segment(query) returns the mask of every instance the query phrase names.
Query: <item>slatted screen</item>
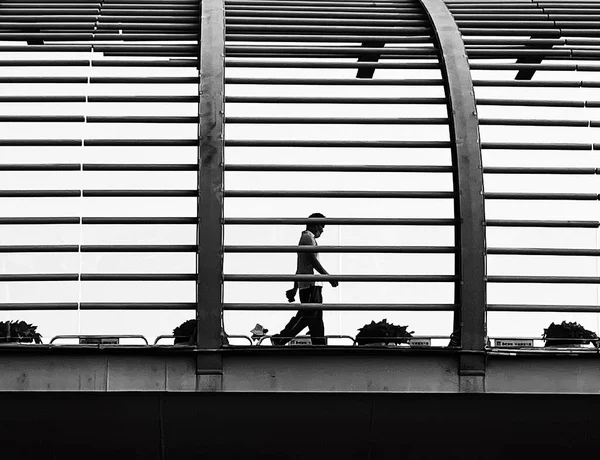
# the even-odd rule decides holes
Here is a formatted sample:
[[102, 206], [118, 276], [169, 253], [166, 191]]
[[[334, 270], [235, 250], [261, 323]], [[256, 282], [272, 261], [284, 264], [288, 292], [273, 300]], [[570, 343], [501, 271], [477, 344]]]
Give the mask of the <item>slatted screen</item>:
[[[325, 232], [319, 243], [323, 265], [340, 281], [339, 289], [325, 288], [326, 333], [353, 336], [364, 323], [385, 318], [408, 326], [418, 335], [450, 335], [455, 298], [455, 198], [446, 98], [431, 26], [418, 1], [226, 0], [225, 84], [224, 299], [226, 332], [246, 335], [257, 321], [276, 333], [297, 307], [284, 301], [295, 271], [296, 243], [310, 213], [320, 212], [328, 216]], [[186, 0], [58, 1], [0, 0], [0, 304], [2, 319], [24, 319], [37, 324], [46, 338], [59, 334], [169, 334], [174, 326], [195, 315], [197, 270], [199, 22], [198, 3]], [[551, 320], [575, 319], [595, 330], [598, 310], [598, 164], [595, 151], [600, 146], [599, 3], [591, 1], [491, 2], [447, 1], [466, 43], [476, 94], [483, 151], [488, 249], [489, 334], [538, 335]]]
[[198, 4], [193, 1], [116, 0], [100, 1], [76, 0], [55, 1], [1, 0], [0, 5], [0, 219], [1, 269], [0, 304], [2, 319], [24, 319], [37, 325], [46, 342], [56, 334], [144, 334], [149, 337], [171, 333], [174, 326], [195, 314], [198, 147]]
[[474, 2], [449, 1], [448, 5], [462, 33], [467, 49], [474, 81], [481, 127], [486, 205], [488, 257], [488, 331], [490, 336], [540, 336], [550, 322], [575, 321], [598, 333], [598, 315], [574, 312], [599, 312], [598, 234], [598, 149], [600, 145], [600, 65], [598, 61], [600, 54], [600, 4], [596, 2], [555, 1], [535, 2]]
[[[415, 334], [445, 335], [437, 344], [446, 345], [451, 331], [454, 296], [454, 199], [447, 110], [439, 60], [428, 19], [417, 1], [364, 2], [360, 1], [271, 1], [227, 0], [226, 17], [225, 286], [225, 325], [228, 332], [238, 324], [247, 325], [246, 333], [257, 321], [274, 333], [279, 331], [299, 306], [286, 302], [285, 291], [291, 288], [296, 267], [296, 245], [309, 215], [318, 211], [328, 217], [325, 232], [319, 240], [322, 264], [340, 284], [339, 288], [324, 287], [326, 334], [355, 336], [359, 326], [386, 318], [400, 325], [408, 324]], [[346, 344], [352, 342], [342, 339], [329, 343]]]

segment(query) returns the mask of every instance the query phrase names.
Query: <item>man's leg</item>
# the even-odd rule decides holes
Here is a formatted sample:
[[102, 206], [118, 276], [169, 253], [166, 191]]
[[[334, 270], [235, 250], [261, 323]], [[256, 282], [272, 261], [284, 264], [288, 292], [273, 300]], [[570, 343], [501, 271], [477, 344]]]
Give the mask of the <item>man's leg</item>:
[[[309, 333], [311, 337], [311, 341], [313, 345], [326, 345], [323, 317], [323, 310], [309, 310], [305, 312], [305, 316], [309, 329]], [[303, 303], [322, 303], [322, 287], [316, 287], [314, 286], [310, 288], [310, 292]]]
[[318, 310], [315, 315], [309, 318], [308, 320], [309, 333], [311, 337], [311, 341], [313, 345], [326, 345], [327, 343], [325, 336], [323, 317], [323, 310]]
[[272, 336], [271, 341], [272, 345], [278, 346], [282, 346], [286, 344], [294, 337], [304, 329], [307, 325], [306, 318], [302, 315], [302, 311], [298, 311], [296, 315], [293, 317], [291, 319], [281, 332]]

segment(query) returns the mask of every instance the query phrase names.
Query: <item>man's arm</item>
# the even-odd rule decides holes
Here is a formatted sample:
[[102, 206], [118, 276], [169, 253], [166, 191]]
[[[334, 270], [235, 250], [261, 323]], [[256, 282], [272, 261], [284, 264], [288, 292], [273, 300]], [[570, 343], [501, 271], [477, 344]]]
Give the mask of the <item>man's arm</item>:
[[[324, 275], [329, 275], [329, 274], [322, 265], [318, 259], [316, 255], [316, 253], [308, 253], [309, 259], [312, 266], [319, 274]], [[335, 281], [330, 281], [330, 283], [333, 287], [337, 287], [339, 282]]]
[[[320, 275], [327, 275], [329, 274], [325, 269], [320, 262], [317, 257], [316, 252], [307, 252], [306, 254], [311, 265], [313, 269], [317, 271]], [[307, 246], [316, 247], [316, 241], [306, 233], [303, 233], [301, 237], [299, 242], [299, 246]], [[330, 284], [334, 287], [338, 286], [338, 281], [330, 281]]]

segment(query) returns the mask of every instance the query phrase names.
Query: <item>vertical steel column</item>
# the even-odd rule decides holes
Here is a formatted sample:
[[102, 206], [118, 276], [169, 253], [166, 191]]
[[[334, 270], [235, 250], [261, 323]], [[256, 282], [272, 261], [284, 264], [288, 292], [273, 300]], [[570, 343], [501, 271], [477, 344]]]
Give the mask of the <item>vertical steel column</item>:
[[197, 371], [198, 390], [220, 390], [222, 386], [222, 364], [219, 349], [221, 345], [223, 266], [223, 163], [224, 141], [223, 131], [224, 93], [224, 0], [201, 0], [200, 34], [199, 133], [198, 264], [197, 302], [197, 344], [198, 348]]
[[[460, 367], [461, 375], [481, 376], [485, 373], [483, 352], [485, 344], [486, 326], [485, 316], [486, 296], [485, 223], [483, 189], [483, 174], [478, 119], [472, 79], [463, 40], [453, 17], [442, 0], [420, 0], [434, 30], [437, 44], [440, 54], [442, 72], [448, 104], [453, 163], [456, 167], [454, 178], [454, 186], [459, 198], [455, 201], [455, 211], [458, 222], [456, 229], [456, 243], [459, 248], [456, 261], [456, 267], [459, 280], [456, 290], [456, 303], [461, 306], [455, 317], [455, 329], [460, 325], [462, 350], [470, 352], [462, 355]], [[482, 351], [480, 355], [471, 352]]]

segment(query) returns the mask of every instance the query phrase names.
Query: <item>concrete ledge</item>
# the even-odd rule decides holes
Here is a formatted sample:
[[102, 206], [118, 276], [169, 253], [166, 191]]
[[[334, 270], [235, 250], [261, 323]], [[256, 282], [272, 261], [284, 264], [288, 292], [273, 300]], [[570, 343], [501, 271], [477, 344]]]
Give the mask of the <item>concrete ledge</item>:
[[0, 391], [135, 392], [268, 392], [405, 393], [563, 393], [600, 394], [600, 354], [586, 351], [567, 354], [559, 351], [500, 353], [491, 350], [485, 353], [485, 373], [481, 375], [459, 375], [459, 359], [463, 353], [452, 349], [422, 349], [325, 347], [321, 348], [299, 347], [274, 348], [268, 347], [231, 348], [209, 352], [220, 352], [224, 371], [218, 380], [197, 374], [198, 358], [207, 352], [189, 347], [111, 347], [38, 346], [0, 346]]
[[176, 348], [132, 347], [82, 347], [14, 346], [0, 348], [0, 391], [145, 391], [248, 391], [271, 392], [275, 391], [348, 392], [458, 392], [457, 350], [426, 350], [331, 347], [315, 348], [307, 347], [236, 349], [222, 349], [223, 372], [222, 383], [216, 386], [196, 373], [197, 358], [204, 352], [187, 347]]
[[553, 393], [600, 394], [600, 357], [597, 353], [575, 354], [568, 355], [551, 353], [545, 354], [538, 353], [534, 355], [522, 354], [510, 356], [488, 356], [485, 380], [485, 390], [489, 393]]
[[38, 354], [4, 351], [0, 355], [0, 391], [196, 391], [195, 361], [192, 355], [184, 356], [155, 356], [128, 354], [88, 354], [62, 352], [49, 355], [45, 353]]
[[424, 355], [417, 356], [413, 355], [384, 354], [367, 356], [347, 353], [343, 355], [319, 355], [277, 356], [269, 355], [225, 356], [223, 362], [223, 390], [228, 391], [272, 391], [361, 392], [458, 392], [459, 384], [457, 368], [457, 360], [454, 356]]

